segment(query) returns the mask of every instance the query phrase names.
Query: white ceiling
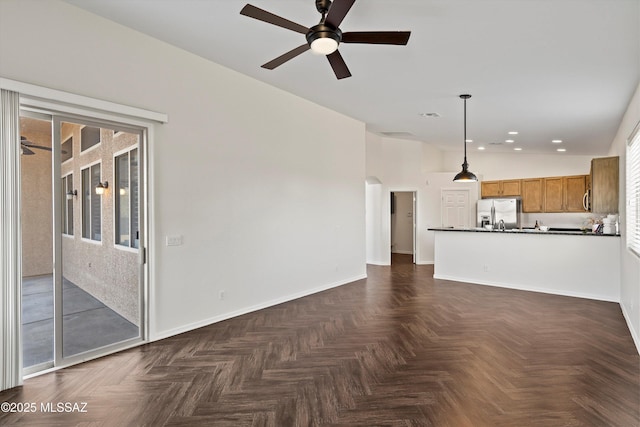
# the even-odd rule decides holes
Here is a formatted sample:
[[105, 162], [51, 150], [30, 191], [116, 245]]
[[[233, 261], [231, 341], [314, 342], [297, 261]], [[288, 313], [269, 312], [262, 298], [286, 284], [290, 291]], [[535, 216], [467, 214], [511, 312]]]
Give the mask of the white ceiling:
[[[357, 0], [340, 27], [345, 31], [411, 30], [408, 46], [342, 44], [339, 49], [353, 76], [342, 80], [336, 79], [326, 58], [306, 52], [272, 71], [263, 69], [260, 65], [304, 43], [304, 36], [239, 14], [245, 1], [218, 0], [65, 0], [72, 4], [196, 54], [217, 63], [364, 122], [369, 130], [376, 133], [391, 132], [437, 145], [445, 150], [461, 150], [463, 138], [463, 104], [458, 95], [469, 92], [473, 96], [468, 102], [468, 138], [473, 139], [469, 151], [485, 145], [487, 151], [512, 151], [515, 146], [529, 153], [555, 153], [558, 146], [566, 148], [566, 154], [604, 155], [607, 151], [640, 78], [640, 0]], [[251, 4], [308, 27], [317, 24], [320, 18], [313, 0], [249, 0]], [[513, 144], [506, 143], [509, 131], [518, 131]], [[419, 114], [437, 112], [441, 118], [424, 118]], [[562, 144], [551, 144], [552, 139], [562, 139]]]

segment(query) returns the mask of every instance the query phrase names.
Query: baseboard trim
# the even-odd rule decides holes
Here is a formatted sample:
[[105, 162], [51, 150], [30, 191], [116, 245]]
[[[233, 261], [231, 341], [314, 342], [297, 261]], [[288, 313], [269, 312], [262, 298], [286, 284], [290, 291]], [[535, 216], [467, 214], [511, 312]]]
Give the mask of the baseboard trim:
[[638, 331], [635, 330], [631, 321], [631, 318], [624, 305], [624, 304], [621, 303], [620, 305], [622, 312], [635, 345], [639, 355], [640, 353], [640, 338], [638, 335]]
[[332, 283], [293, 294], [283, 297], [271, 300], [258, 304], [195, 322], [179, 327], [157, 333], [150, 337], [149, 342], [157, 341], [187, 332], [239, 316], [294, 300], [357, 281], [368, 278], [366, 274], [362, 274], [342, 281]]
[[475, 281], [471, 281], [465, 278], [434, 274], [434, 279], [446, 280], [488, 286], [533, 292], [580, 298], [602, 301], [619, 303], [619, 301], [606, 296], [582, 293], [578, 292], [569, 292], [544, 288], [540, 288], [525, 286], [515, 286], [512, 284], [508, 284], [495, 282]]

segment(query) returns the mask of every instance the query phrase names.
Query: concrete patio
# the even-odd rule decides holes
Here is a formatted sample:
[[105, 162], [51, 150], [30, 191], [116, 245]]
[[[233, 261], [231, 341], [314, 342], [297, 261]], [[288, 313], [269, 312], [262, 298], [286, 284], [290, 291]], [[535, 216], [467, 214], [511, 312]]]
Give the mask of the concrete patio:
[[[98, 300], [74, 284], [64, 278], [63, 285], [63, 355], [69, 356], [139, 336], [139, 328], [115, 312]], [[22, 298], [23, 367], [29, 367], [53, 360], [54, 327], [53, 322], [53, 275], [23, 277]]]

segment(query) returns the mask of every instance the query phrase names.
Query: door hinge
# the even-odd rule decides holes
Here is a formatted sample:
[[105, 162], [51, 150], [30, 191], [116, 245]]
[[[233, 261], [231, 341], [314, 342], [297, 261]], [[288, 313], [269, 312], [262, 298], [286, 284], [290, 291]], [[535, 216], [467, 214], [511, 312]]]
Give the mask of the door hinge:
[[146, 264], [147, 262], [147, 253], [146, 248], [143, 247], [141, 250], [141, 262], [142, 264]]

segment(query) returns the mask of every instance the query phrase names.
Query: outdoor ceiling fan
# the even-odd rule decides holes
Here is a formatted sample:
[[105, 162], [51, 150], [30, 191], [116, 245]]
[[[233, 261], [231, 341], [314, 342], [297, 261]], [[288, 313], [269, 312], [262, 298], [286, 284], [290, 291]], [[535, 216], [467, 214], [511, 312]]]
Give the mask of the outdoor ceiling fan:
[[[27, 139], [24, 135], [20, 137], [21, 151], [21, 155], [33, 155], [36, 153], [30, 149], [32, 148], [48, 151], [52, 152], [52, 148], [35, 144]], [[61, 153], [66, 155], [66, 151], [62, 150]]]
[[307, 42], [266, 63], [262, 67], [268, 69], [274, 69], [279, 66], [310, 49], [314, 52], [326, 56], [337, 78], [342, 79], [352, 76], [338, 49], [340, 43], [382, 44], [397, 45], [407, 45], [411, 32], [407, 31], [342, 32], [339, 26], [356, 0], [315, 0], [316, 8], [322, 16], [318, 24], [309, 28], [248, 4], [244, 6], [240, 14], [306, 35]]

